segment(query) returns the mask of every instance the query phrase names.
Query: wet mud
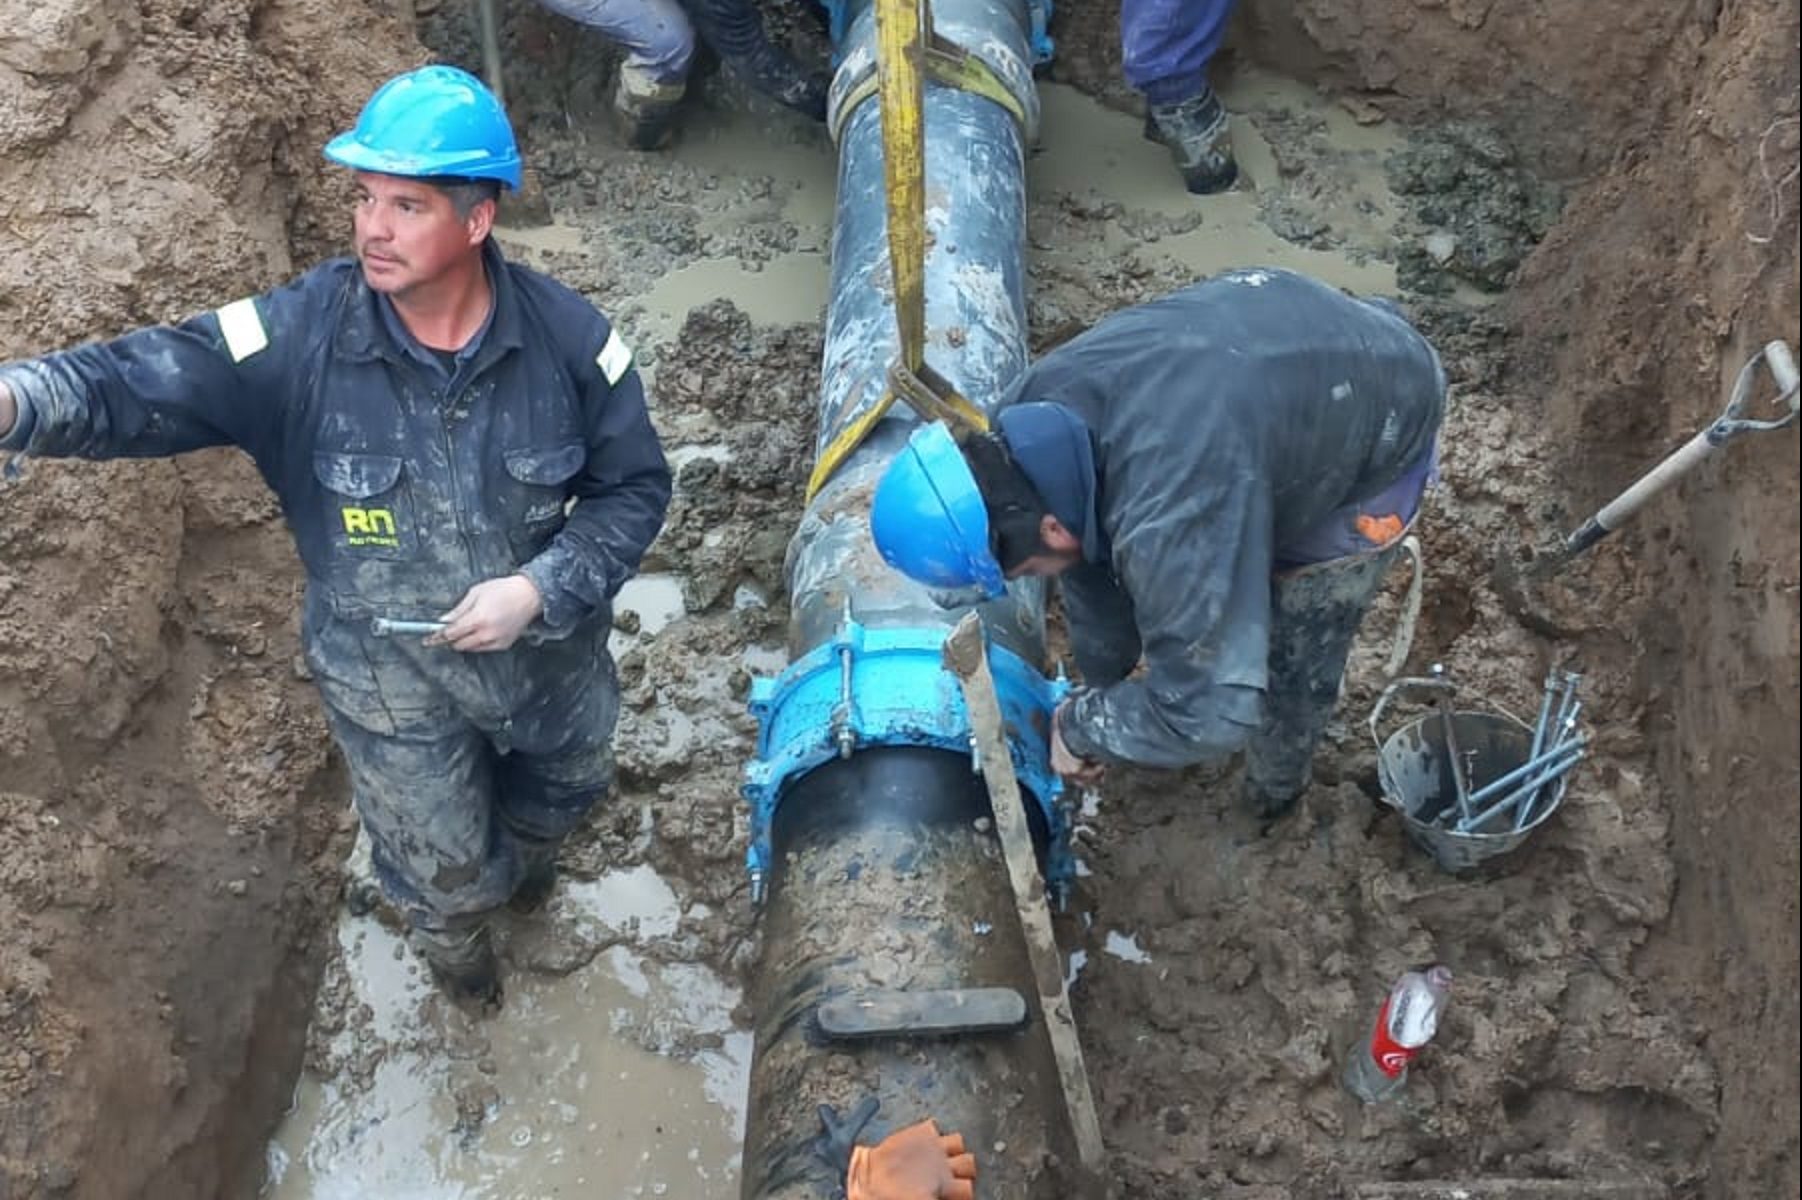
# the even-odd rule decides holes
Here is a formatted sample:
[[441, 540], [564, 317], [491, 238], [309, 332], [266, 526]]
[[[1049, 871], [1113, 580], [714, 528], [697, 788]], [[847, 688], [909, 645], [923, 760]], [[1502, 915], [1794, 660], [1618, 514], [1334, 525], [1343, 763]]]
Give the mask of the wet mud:
[[[1794, 1051], [1793, 857], [1773, 859], [1743, 801], [1793, 809], [1793, 780], [1756, 764], [1795, 749], [1793, 457], [1746, 460], [1766, 499], [1742, 512], [1697, 503], [1522, 596], [1495, 583], [1497, 560], [1539, 553], [1715, 404], [1695, 363], [1795, 324], [1794, 192], [1747, 190], [1677, 253], [1692, 320], [1641, 336], [1649, 307], [1617, 273], [1657, 231], [1677, 172], [1597, 186], [1598, 156], [1546, 114], [1582, 109], [1626, 132], [1665, 78], [1648, 63], [1660, 37], [1709, 56], [1714, 127], [1685, 127], [1684, 154], [1746, 168], [1794, 160], [1794, 141], [1758, 144], [1774, 100], [1735, 79], [1793, 25], [1755, 5], [1705, 34], [1668, 13], [1585, 68], [1554, 35], [1532, 114], [1500, 133], [1506, 109], [1421, 124], [1530, 43], [1519, 13], [1458, 33], [1467, 5], [1324, 5], [1249, 4], [1221, 90], [1233, 110], [1246, 185], [1205, 203], [1186, 195], [1118, 84], [1117, 16], [1103, 4], [1060, 12], [1061, 61], [1042, 86], [1046, 130], [1028, 165], [1031, 341], [1042, 352], [1105, 313], [1232, 265], [1273, 262], [1400, 298], [1441, 348], [1452, 384], [1441, 484], [1422, 522], [1428, 591], [1406, 672], [1442, 662], [1472, 703], [1530, 715], [1549, 667], [1581, 668], [1596, 748], [1557, 815], [1519, 851], [1468, 876], [1447, 875], [1413, 844], [1379, 794], [1368, 714], [1404, 607], [1399, 573], [1367, 622], [1312, 788], [1293, 815], [1269, 828], [1236, 807], [1236, 765], [1169, 774], [1118, 770], [1085, 808], [1077, 902], [1057, 923], [1120, 1196], [1329, 1199], [1369, 1185], [1522, 1179], [1677, 1196], [1781, 1195], [1797, 1176], [1793, 1115]], [[740, 998], [761, 947], [743, 870], [749, 681], [785, 662], [784, 560], [811, 454], [835, 168], [823, 133], [709, 75], [676, 149], [657, 157], [623, 150], [605, 121], [606, 47], [528, 5], [505, 5], [510, 96], [555, 221], [502, 232], [507, 251], [583, 290], [631, 336], [677, 471], [672, 519], [619, 608], [613, 640], [623, 683], [618, 795], [569, 845], [562, 891], [543, 917], [511, 921], [501, 940], [516, 1007], [498, 1025], [475, 1024], [438, 1003], [380, 915], [344, 916], [339, 865], [352, 843], [343, 781], [294, 653], [298, 575], [274, 506], [243, 464], [226, 454], [107, 468], [38, 463], [0, 494], [0, 950], [0, 1196], [273, 1195], [285, 1200], [364, 1194], [351, 1179], [393, 1179], [392, 1196], [735, 1195], [751, 1013]], [[341, 191], [311, 155], [378, 78], [429, 49], [474, 64], [462, 5], [410, 20], [383, 7], [142, 4], [61, 2], [76, 47], [8, 93], [6, 188], [10, 277], [0, 351], [19, 354], [222, 303], [342, 244]], [[1338, 1064], [1399, 970], [1437, 958], [1458, 973], [1449, 1012], [1397, 1104], [1366, 1109], [1338, 1088]], [[198, 148], [172, 195], [146, 194], [119, 234], [107, 211], [52, 212], [44, 188], [138, 187], [140, 126]], [[1716, 671], [1753, 696], [1763, 667], [1776, 751], [1732, 739], [1737, 702], [1715, 697]], [[1337, 64], [1300, 80], [1254, 65], [1284, 36]], [[1381, 36], [1427, 63], [1410, 86], [1364, 42]], [[818, 24], [784, 6], [776, 24], [797, 49], [818, 51]], [[311, 48], [348, 29], [358, 49], [316, 77]], [[1600, 236], [1624, 205], [1657, 200], [1627, 241]], [[167, 83], [131, 103], [101, 83], [118, 71]], [[197, 195], [231, 198], [223, 231], [189, 220]], [[1766, 932], [1755, 974], [1734, 976], [1749, 930]], [[1681, 382], [1701, 399], [1666, 410], [1645, 398]], [[1591, 296], [1565, 267], [1596, 283], [1607, 325], [1582, 325]], [[1712, 245], [1733, 246], [1731, 285], [1705, 265]], [[265, 1139], [304, 1067], [297, 1108], [272, 1144]], [[1699, 730], [1732, 746], [1705, 776]], [[1725, 572], [1735, 581], [1725, 610], [1698, 600]], [[1741, 1042], [1710, 1004], [1722, 974]], [[1744, 238], [1787, 229], [1787, 260]], [[60, 293], [53, 250], [85, 270]], [[1369, 31], [1346, 52], [1353, 8]], [[28, 189], [12, 160], [42, 162]]]

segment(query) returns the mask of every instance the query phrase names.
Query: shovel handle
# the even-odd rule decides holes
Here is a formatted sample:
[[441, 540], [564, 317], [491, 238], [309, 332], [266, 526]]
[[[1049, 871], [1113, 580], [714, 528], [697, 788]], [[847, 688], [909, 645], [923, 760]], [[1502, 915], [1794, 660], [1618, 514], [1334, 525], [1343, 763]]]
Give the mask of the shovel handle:
[[1565, 553], [1567, 557], [1581, 553], [1621, 526], [1652, 498], [1717, 450], [1720, 445], [1710, 437], [1711, 428], [1698, 433], [1596, 513], [1566, 540]]
[[[1799, 403], [1797, 363], [1788, 345], [1779, 339], [1768, 343], [1739, 370], [1729, 402], [1719, 417], [1606, 505], [1565, 540], [1564, 558], [1581, 554], [1623, 524], [1655, 496], [1716, 451], [1744, 433], [1770, 431], [1786, 427], [1797, 419]], [[1759, 366], [1766, 367], [1778, 389], [1776, 404], [1787, 406], [1788, 411], [1774, 419], [1757, 419], [1744, 416]]]

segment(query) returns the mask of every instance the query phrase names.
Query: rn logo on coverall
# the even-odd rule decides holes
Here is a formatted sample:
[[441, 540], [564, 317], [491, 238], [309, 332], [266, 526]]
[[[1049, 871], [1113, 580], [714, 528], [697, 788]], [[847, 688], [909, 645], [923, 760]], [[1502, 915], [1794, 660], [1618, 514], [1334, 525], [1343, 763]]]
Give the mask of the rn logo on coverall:
[[346, 506], [341, 509], [342, 523], [350, 546], [378, 546], [398, 548], [400, 544], [396, 522], [391, 510], [380, 508], [366, 508]]

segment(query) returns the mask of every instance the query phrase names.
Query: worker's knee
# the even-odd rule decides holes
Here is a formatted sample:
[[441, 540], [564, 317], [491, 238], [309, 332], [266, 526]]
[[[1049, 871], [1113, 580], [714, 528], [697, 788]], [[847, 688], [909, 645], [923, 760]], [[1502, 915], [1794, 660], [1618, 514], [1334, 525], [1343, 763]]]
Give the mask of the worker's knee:
[[498, 817], [511, 833], [529, 841], [559, 841], [577, 827], [593, 809], [605, 801], [609, 793], [610, 775], [576, 785], [550, 780], [523, 771], [512, 774], [503, 784], [496, 808]]

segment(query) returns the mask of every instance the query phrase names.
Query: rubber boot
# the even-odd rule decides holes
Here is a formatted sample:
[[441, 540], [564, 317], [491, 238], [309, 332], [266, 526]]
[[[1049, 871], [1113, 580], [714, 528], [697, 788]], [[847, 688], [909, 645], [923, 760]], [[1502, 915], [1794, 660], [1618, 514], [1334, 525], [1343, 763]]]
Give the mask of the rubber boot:
[[674, 137], [678, 109], [685, 92], [684, 82], [665, 83], [653, 80], [627, 66], [621, 66], [613, 99], [613, 109], [624, 139], [630, 147], [643, 151], [664, 149]]
[[1144, 133], [1149, 139], [1161, 142], [1169, 149], [1188, 191], [1194, 194], [1211, 194], [1227, 190], [1237, 179], [1237, 168], [1232, 149], [1228, 113], [1209, 87], [1198, 96], [1172, 104], [1148, 106]]
[[557, 882], [557, 863], [558, 843], [520, 839], [522, 861], [524, 868], [522, 878], [508, 902], [509, 909], [519, 914], [529, 914], [539, 911], [548, 902]]
[[413, 927], [411, 938], [440, 986], [454, 1002], [490, 1010], [498, 1008], [503, 1000], [498, 963], [493, 949], [486, 917], [454, 918], [448, 928], [435, 930]]

